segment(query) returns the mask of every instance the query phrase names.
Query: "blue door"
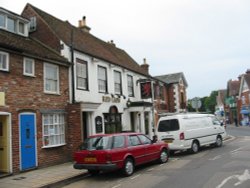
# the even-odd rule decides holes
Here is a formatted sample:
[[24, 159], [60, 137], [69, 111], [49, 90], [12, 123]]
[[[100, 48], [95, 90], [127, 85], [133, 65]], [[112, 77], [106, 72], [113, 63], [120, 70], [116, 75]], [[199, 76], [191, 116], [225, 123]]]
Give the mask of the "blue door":
[[35, 115], [33, 114], [21, 114], [20, 117], [20, 126], [21, 146], [21, 170], [24, 170], [36, 167], [36, 146], [35, 138], [36, 140], [35, 131]]

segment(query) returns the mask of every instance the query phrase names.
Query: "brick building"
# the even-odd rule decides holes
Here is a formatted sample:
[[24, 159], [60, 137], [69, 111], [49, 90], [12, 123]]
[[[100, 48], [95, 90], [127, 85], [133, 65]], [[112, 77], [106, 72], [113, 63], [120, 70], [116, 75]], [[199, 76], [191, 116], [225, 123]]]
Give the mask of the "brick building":
[[238, 106], [238, 112], [239, 122], [243, 125], [250, 125], [250, 70], [247, 70], [246, 73], [241, 76], [240, 83], [239, 95]]
[[65, 116], [69, 99], [69, 89], [68, 78], [69, 62], [58, 53], [49, 47], [33, 38], [29, 37], [28, 20], [10, 11], [1, 8], [0, 11], [0, 173], [12, 173], [63, 162], [68, 161], [71, 157], [69, 152], [67, 143], [68, 135], [67, 117]]
[[167, 111], [170, 112], [182, 112], [186, 111], [187, 103], [187, 94], [186, 90], [188, 86], [186, 79], [183, 73], [181, 72], [177, 73], [169, 74], [165, 75], [155, 76], [156, 79], [160, 80], [164, 83], [165, 87], [164, 92], [165, 90], [166, 102], [167, 106], [165, 106]]

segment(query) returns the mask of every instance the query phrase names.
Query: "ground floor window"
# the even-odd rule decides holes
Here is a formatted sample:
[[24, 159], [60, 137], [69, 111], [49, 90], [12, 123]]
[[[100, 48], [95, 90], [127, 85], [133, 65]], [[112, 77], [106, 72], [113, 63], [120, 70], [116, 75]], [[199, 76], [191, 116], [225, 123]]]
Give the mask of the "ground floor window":
[[43, 117], [43, 146], [48, 147], [53, 147], [63, 145], [65, 144], [65, 121], [64, 114], [44, 114]]
[[105, 127], [105, 134], [116, 133], [118, 133], [122, 131], [122, 130], [121, 113], [118, 113], [118, 111], [116, 107], [114, 106], [110, 108], [109, 113], [104, 113]]

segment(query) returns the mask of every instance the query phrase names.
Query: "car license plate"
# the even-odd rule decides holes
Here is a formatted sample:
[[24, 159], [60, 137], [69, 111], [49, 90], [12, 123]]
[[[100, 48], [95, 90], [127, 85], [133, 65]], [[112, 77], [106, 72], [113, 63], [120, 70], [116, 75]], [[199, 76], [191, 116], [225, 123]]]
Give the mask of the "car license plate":
[[164, 140], [165, 143], [172, 143], [174, 141], [172, 140]]
[[96, 158], [92, 157], [88, 157], [84, 158], [84, 161], [87, 162], [96, 162], [97, 161]]

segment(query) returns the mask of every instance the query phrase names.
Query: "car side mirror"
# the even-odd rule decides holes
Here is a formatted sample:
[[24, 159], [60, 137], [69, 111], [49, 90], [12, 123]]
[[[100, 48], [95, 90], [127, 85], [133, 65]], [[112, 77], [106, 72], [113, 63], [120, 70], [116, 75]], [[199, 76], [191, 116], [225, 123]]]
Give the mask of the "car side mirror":
[[156, 143], [158, 140], [158, 139], [157, 135], [154, 135], [152, 141], [152, 143]]

